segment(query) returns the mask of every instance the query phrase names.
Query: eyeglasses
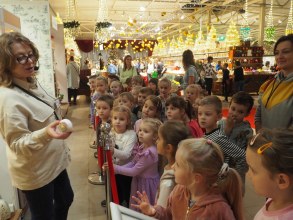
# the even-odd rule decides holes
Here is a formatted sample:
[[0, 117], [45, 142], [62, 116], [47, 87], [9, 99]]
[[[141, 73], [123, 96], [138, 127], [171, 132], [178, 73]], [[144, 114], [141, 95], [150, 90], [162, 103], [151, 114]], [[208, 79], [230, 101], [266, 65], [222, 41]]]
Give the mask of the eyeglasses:
[[36, 62], [36, 58], [34, 54], [29, 54], [28, 56], [24, 55], [21, 56], [16, 58], [16, 59], [19, 64], [23, 64], [22, 65], [27, 63], [28, 62], [28, 58], [29, 59], [34, 62], [35, 60]]

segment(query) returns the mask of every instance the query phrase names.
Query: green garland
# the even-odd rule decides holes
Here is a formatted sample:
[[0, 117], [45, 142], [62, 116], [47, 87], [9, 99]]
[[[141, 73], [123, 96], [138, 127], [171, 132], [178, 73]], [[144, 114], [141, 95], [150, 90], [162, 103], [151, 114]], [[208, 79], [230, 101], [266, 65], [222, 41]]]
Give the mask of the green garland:
[[95, 30], [96, 32], [99, 31], [104, 28], [108, 28], [108, 27], [112, 26], [112, 23], [108, 22], [98, 22], [97, 21]]
[[77, 28], [81, 25], [80, 24], [78, 21], [72, 20], [74, 21], [64, 22], [64, 28], [69, 28], [67, 29], [72, 28]]

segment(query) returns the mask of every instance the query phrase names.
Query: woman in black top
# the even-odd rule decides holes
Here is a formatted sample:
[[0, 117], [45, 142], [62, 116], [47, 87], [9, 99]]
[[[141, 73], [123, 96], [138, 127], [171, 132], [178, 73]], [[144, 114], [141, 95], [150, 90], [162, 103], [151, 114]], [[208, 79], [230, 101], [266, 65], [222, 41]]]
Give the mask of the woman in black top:
[[240, 61], [235, 61], [235, 64], [236, 66], [234, 70], [234, 79], [235, 89], [235, 93], [239, 92], [240, 91], [244, 91], [244, 72], [242, 66], [241, 68], [241, 64]]

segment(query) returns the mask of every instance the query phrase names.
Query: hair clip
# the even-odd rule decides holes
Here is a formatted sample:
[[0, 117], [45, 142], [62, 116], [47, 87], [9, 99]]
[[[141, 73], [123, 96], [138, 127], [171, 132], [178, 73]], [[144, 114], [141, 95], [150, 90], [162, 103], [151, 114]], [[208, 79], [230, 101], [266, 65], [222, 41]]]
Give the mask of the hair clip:
[[271, 147], [272, 146], [272, 142], [268, 142], [270, 143], [267, 143], [261, 146], [257, 149], [257, 153], [259, 154], [263, 154], [263, 153], [266, 149]]
[[207, 139], [207, 144], [212, 145], [212, 141], [209, 139]]
[[257, 138], [260, 134], [261, 133], [259, 133], [255, 135], [251, 140], [249, 144], [252, 146]]
[[223, 163], [223, 164], [218, 174], [218, 180], [220, 180], [226, 177], [230, 169], [228, 164], [227, 163]]

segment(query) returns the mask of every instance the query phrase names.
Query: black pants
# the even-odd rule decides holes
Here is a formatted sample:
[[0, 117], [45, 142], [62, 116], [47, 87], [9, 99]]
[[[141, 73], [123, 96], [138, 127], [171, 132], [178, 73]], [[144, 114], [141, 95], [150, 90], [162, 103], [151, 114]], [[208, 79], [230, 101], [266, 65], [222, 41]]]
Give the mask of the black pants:
[[225, 82], [222, 83], [222, 88], [223, 96], [224, 96], [226, 101], [228, 101], [229, 87], [229, 85]]
[[78, 89], [74, 89], [68, 88], [68, 102], [71, 103], [71, 99], [73, 96], [73, 101], [76, 105], [76, 101], [78, 93]]
[[206, 89], [208, 93], [208, 95], [212, 95], [211, 94], [213, 83], [213, 79], [211, 78], [205, 78]]
[[132, 177], [122, 175], [118, 174], [115, 175], [116, 181], [118, 194], [119, 200], [120, 205], [121, 205], [128, 208], [129, 207], [130, 195], [131, 191], [131, 187]]
[[66, 220], [67, 218], [69, 208], [72, 204], [74, 195], [70, 183], [68, 175], [66, 170], [64, 170], [52, 181], [48, 184], [40, 188], [33, 190], [22, 190], [28, 202], [32, 217], [31, 220]]

